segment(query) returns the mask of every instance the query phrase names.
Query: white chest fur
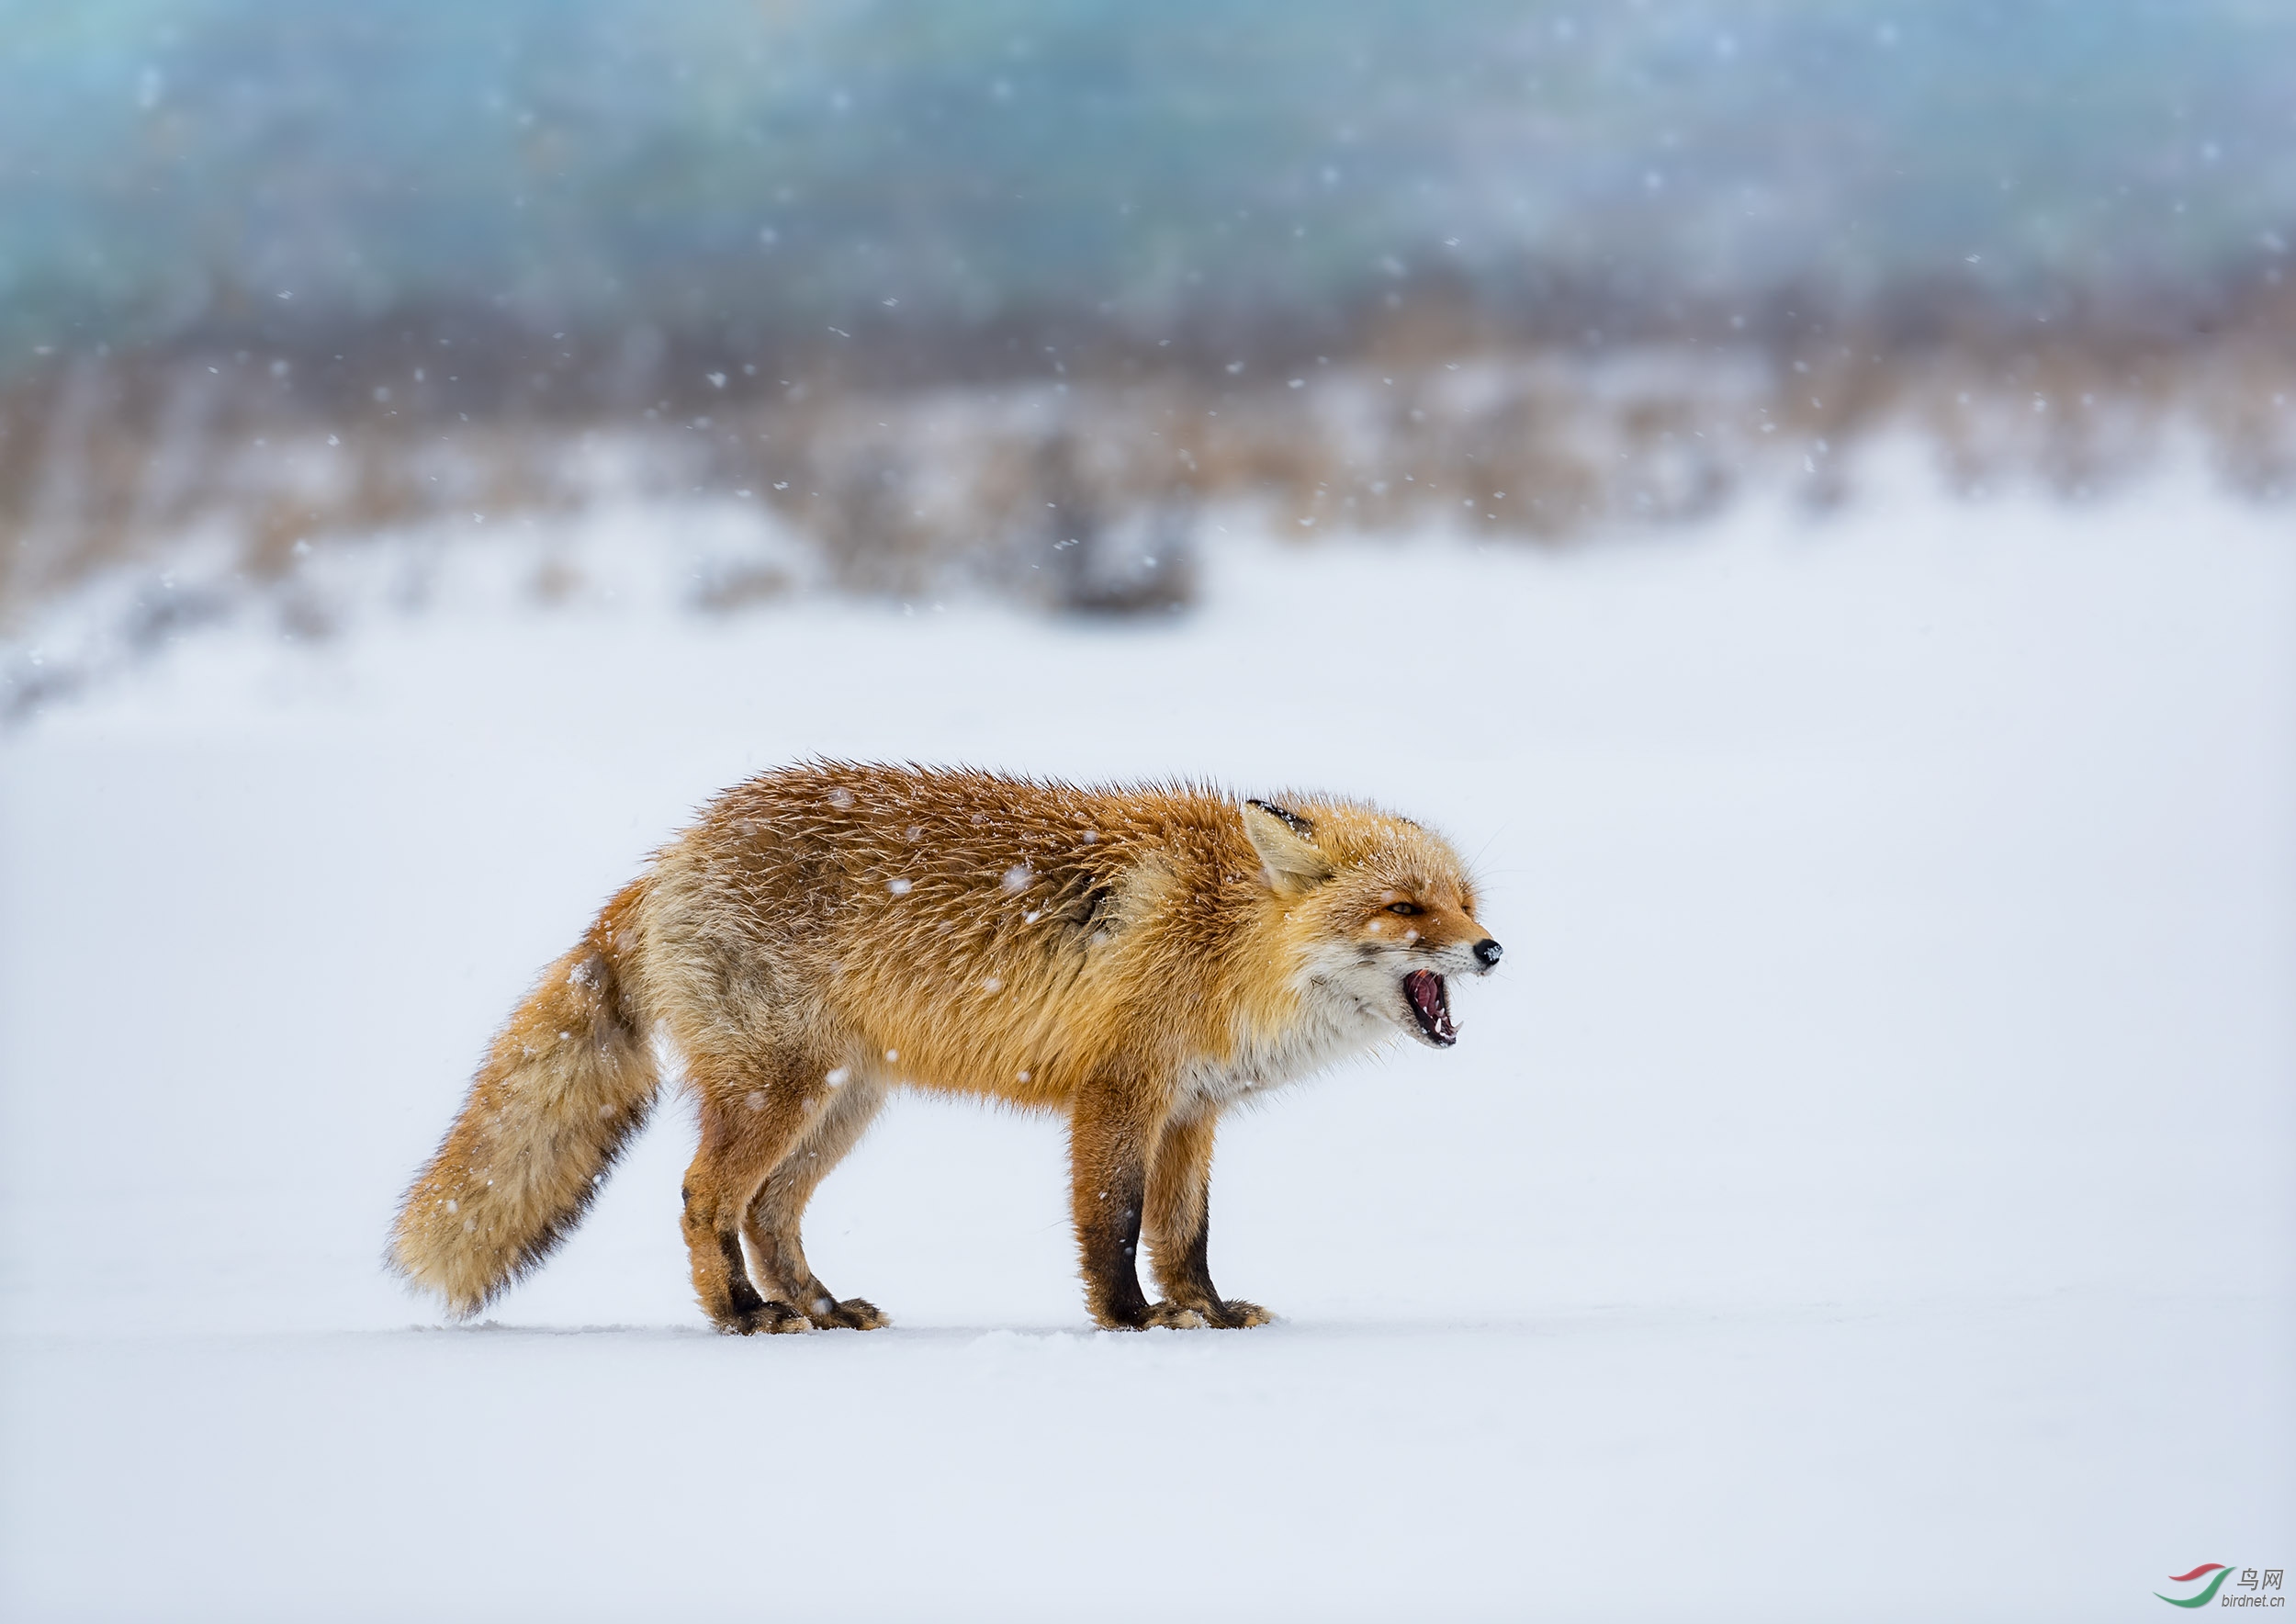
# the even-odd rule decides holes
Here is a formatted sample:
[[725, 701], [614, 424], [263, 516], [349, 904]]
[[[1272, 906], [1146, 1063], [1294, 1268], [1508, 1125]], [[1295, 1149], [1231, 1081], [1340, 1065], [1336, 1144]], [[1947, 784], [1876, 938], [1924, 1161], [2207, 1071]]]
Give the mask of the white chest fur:
[[1300, 1018], [1284, 1030], [1245, 1035], [1232, 1057], [1198, 1062], [1184, 1070], [1181, 1080], [1182, 1094], [1214, 1109], [1307, 1077], [1375, 1047], [1399, 1034], [1393, 1024], [1370, 1012], [1355, 999], [1312, 984], [1302, 999]]

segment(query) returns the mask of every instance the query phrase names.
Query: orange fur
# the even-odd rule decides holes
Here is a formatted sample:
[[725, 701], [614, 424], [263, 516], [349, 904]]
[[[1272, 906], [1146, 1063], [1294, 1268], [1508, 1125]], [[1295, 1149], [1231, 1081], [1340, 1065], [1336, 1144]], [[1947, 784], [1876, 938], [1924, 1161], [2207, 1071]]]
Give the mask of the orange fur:
[[[392, 1236], [394, 1265], [459, 1314], [473, 1314], [543, 1255], [574, 1221], [656, 1092], [650, 1037], [667, 1038], [700, 1105], [701, 1145], [685, 1181], [685, 1224], [698, 1299], [715, 1324], [739, 1332], [884, 1324], [868, 1302], [834, 1299], [805, 1264], [798, 1227], [811, 1190], [859, 1137], [891, 1085], [982, 1096], [1070, 1117], [1075, 1213], [1089, 1306], [1102, 1325], [1260, 1324], [1266, 1311], [1217, 1295], [1205, 1259], [1210, 1160], [1219, 1114], [1232, 1103], [1405, 1031], [1439, 1045], [1451, 1037], [1444, 976], [1488, 972], [1499, 951], [1473, 917], [1474, 890], [1455, 853], [1427, 829], [1357, 804], [1305, 796], [1271, 806], [1185, 785], [1094, 790], [968, 772], [819, 762], [763, 775], [726, 794], [608, 908], [578, 950], [551, 969], [496, 1042], [444, 1145], [410, 1190]], [[1142, 1295], [1132, 1258], [1144, 1227], [1165, 1300]]]

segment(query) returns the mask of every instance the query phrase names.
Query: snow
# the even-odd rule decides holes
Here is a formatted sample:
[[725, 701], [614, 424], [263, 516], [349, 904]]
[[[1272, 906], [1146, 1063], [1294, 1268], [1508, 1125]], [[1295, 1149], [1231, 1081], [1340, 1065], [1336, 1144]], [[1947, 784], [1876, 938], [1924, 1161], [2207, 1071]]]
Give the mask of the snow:
[[[1213, 536], [1204, 608], [1144, 625], [1053, 624], [974, 602], [915, 613], [811, 594], [714, 619], [633, 595], [538, 611], [452, 587], [315, 648], [219, 630], [0, 739], [0, 1607], [11, 1618], [631, 1618], [716, 1609], [859, 1618], [2149, 1618], [2164, 1579], [2203, 1560], [2280, 1564], [2296, 1522], [2296, 556], [2284, 511], [2237, 506], [2167, 476], [2108, 506], [1954, 502], [1910, 488], [1821, 522], [1752, 503], [1709, 525], [1559, 553]], [[1280, 1093], [1224, 1128], [1213, 1198], [1216, 1278], [1287, 1317], [1252, 1333], [1092, 1334], [1075, 1278], [1057, 1124], [902, 1099], [818, 1197], [808, 1251], [830, 1285], [884, 1306], [893, 1330], [738, 1340], [707, 1335], [690, 1300], [675, 1213], [692, 1115], [666, 1105], [563, 1252], [476, 1328], [444, 1328], [380, 1271], [383, 1228], [497, 1021], [655, 845], [717, 787], [805, 753], [974, 762], [1085, 778], [1211, 774], [1244, 795], [1317, 786], [1367, 795], [1446, 829], [1481, 871], [1502, 968], [1457, 992], [1458, 1049], [1417, 1046]]]

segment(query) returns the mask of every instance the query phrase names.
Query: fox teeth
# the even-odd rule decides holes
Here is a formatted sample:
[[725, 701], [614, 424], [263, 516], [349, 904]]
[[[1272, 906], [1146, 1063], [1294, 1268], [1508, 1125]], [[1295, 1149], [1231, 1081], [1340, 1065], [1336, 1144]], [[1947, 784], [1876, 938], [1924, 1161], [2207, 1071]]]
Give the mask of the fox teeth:
[[1404, 976], [1403, 989], [1408, 1002], [1424, 1032], [1435, 1043], [1446, 1047], [1456, 1041], [1456, 1031], [1448, 1007], [1447, 988], [1444, 978], [1434, 971], [1420, 970]]

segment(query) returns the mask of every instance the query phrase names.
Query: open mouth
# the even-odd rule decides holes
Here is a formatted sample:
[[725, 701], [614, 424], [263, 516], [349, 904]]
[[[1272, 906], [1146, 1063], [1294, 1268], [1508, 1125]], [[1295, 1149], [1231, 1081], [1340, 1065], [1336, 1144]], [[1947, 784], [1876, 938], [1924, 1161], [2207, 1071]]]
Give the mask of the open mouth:
[[1428, 1042], [1437, 1046], [1450, 1046], [1456, 1042], [1457, 1034], [1448, 1006], [1446, 985], [1443, 976], [1429, 970], [1417, 970], [1403, 977], [1403, 987], [1407, 1000], [1422, 1032]]

